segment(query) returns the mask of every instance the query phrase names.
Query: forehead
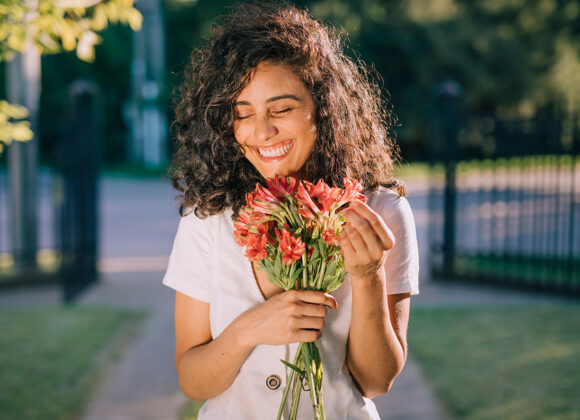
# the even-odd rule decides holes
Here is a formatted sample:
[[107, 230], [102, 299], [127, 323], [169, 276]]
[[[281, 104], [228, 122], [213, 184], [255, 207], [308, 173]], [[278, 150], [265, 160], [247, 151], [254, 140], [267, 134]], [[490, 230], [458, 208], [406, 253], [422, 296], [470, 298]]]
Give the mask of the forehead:
[[278, 64], [266, 62], [259, 64], [249, 75], [249, 82], [236, 98], [238, 101], [265, 98], [275, 95], [288, 94], [295, 94], [297, 95], [309, 93], [308, 89], [300, 79], [290, 67], [284, 64]]

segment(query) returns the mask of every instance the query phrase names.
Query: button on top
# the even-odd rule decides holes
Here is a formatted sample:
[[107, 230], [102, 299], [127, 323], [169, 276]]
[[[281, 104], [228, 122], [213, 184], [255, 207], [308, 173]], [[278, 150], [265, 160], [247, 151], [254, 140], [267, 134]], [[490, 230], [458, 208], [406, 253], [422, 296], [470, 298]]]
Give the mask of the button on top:
[[270, 375], [266, 380], [266, 384], [269, 389], [271, 390], [275, 390], [279, 388], [281, 383], [281, 378], [277, 375]]

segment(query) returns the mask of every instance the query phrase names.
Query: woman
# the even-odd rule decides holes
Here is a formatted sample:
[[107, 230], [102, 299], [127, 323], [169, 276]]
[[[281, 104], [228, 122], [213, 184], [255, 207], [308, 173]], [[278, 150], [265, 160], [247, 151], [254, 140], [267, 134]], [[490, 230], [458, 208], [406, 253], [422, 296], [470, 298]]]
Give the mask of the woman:
[[[387, 392], [406, 361], [406, 334], [411, 294], [418, 293], [418, 256], [413, 218], [402, 187], [392, 175], [395, 147], [389, 135], [391, 117], [380, 102], [380, 92], [364, 71], [341, 52], [338, 36], [305, 12], [291, 7], [245, 7], [238, 9], [213, 34], [206, 46], [192, 54], [176, 112], [176, 134], [179, 146], [174, 158], [173, 185], [182, 193], [181, 218], [164, 283], [175, 289], [176, 364], [183, 393], [195, 400], [207, 400], [198, 419], [270, 419], [276, 416], [289, 372], [279, 359], [291, 360], [299, 342], [318, 341], [324, 367], [324, 402], [327, 419], [379, 419], [371, 398]], [[257, 270], [234, 240], [233, 220], [255, 184], [275, 175], [290, 176], [315, 182], [321, 178], [331, 185], [342, 187], [345, 175], [362, 181], [369, 201], [344, 210], [347, 222], [340, 241], [348, 274], [343, 285], [332, 294], [310, 291], [283, 291], [267, 281], [265, 273]], [[298, 419], [313, 418], [308, 393], [304, 391]]]

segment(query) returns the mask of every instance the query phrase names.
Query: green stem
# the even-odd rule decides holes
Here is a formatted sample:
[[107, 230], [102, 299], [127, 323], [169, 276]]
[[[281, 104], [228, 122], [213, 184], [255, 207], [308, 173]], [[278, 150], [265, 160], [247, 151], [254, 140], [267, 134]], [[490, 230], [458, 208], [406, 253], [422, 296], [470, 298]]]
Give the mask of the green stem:
[[[288, 394], [295, 376], [297, 376], [296, 372], [292, 368], [291, 371], [290, 376], [287, 382], [286, 388], [285, 388], [282, 401], [278, 413], [277, 420], [280, 420], [286, 403]], [[301, 356], [303, 344], [301, 342], [297, 349], [294, 361], [293, 362], [294, 366], [297, 366], [298, 361]]]
[[314, 377], [314, 373], [312, 369], [312, 364], [314, 352], [311, 347], [316, 345], [313, 343], [306, 343], [305, 352], [304, 350], [303, 359], [305, 366], [306, 376], [308, 383], [309, 391], [313, 407], [314, 419], [319, 420], [319, 407], [320, 403], [318, 399], [317, 385]]
[[326, 264], [326, 258], [324, 258], [320, 270], [318, 280], [316, 284], [316, 289], [314, 290], [321, 290], [325, 272]]
[[[300, 399], [302, 390], [300, 376], [295, 374], [293, 385], [292, 383], [292, 402], [291, 409], [288, 420], [296, 420], [299, 404]], [[300, 360], [297, 367], [304, 369]]]
[[292, 278], [294, 274], [297, 263], [295, 262], [293, 262], [290, 267], [290, 271], [288, 276], [288, 280], [285, 282], [285, 286], [287, 286], [283, 288], [286, 290], [289, 290], [292, 286]]
[[308, 288], [307, 275], [307, 271], [306, 252], [307, 252], [306, 249], [304, 253], [302, 256], [303, 270], [302, 275], [303, 273], [302, 283], [302, 287], [303, 289], [307, 289]]

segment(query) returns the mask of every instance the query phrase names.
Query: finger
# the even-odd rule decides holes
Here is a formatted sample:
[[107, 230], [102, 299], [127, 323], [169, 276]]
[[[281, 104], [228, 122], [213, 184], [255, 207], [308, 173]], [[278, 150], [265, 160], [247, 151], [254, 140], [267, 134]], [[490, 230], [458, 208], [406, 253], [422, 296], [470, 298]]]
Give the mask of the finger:
[[320, 330], [298, 330], [295, 334], [295, 342], [313, 342], [320, 338], [322, 334]]
[[367, 204], [360, 202], [354, 202], [349, 209], [368, 221], [378, 236], [385, 250], [391, 249], [395, 243], [395, 239], [393, 234], [381, 216], [372, 210]]
[[347, 224], [344, 229], [351, 243], [356, 254], [362, 253], [364, 254], [368, 254], [368, 249], [367, 244], [362, 236], [359, 232], [353, 225]]
[[308, 330], [312, 329], [319, 330], [323, 328], [325, 323], [324, 318], [307, 316], [302, 316], [295, 319], [295, 325], [297, 329], [304, 329]]
[[294, 290], [292, 291], [286, 292], [292, 295], [290, 296], [303, 302], [311, 303], [316, 304], [325, 305], [333, 309], [337, 309], [338, 305], [336, 300], [333, 296], [328, 293], [323, 292], [319, 291], [305, 290]]
[[[356, 229], [364, 241], [368, 252], [374, 255], [380, 255], [384, 250], [381, 239], [371, 225], [370, 222], [359, 215], [355, 211], [351, 210], [347, 215], [349, 222], [348, 226], [350, 226]], [[357, 248], [358, 251], [361, 248]]]
[[327, 310], [325, 305], [306, 303], [302, 304], [301, 312], [302, 316], [314, 317], [323, 318], [327, 315]]
[[340, 240], [340, 244], [341, 248], [343, 251], [345, 259], [351, 260], [350, 259], [354, 258], [356, 251], [346, 232], [344, 228], [343, 229], [342, 233], [341, 231]]

